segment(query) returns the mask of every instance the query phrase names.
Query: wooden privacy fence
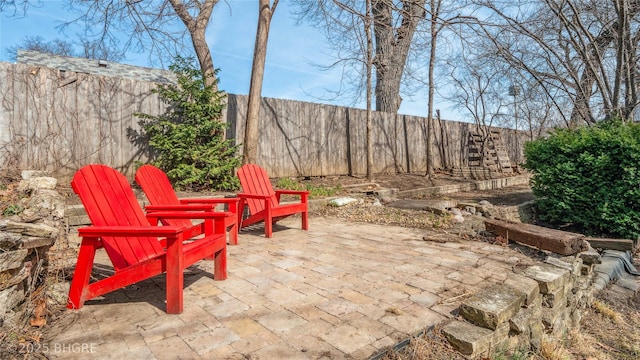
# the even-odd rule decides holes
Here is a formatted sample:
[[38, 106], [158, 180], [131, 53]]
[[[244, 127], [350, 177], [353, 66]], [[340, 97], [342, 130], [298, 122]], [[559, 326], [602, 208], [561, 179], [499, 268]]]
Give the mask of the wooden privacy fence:
[[[136, 162], [147, 162], [142, 145], [133, 143], [130, 134], [139, 130], [137, 113], [156, 115], [164, 111], [165, 105], [151, 90], [155, 87], [154, 83], [65, 71], [19, 64], [0, 63], [0, 163], [7, 167], [48, 170], [61, 177], [69, 176], [82, 166], [89, 163], [105, 163], [132, 176]], [[260, 110], [259, 164], [273, 177], [296, 176], [360, 175], [366, 174], [366, 110], [287, 100], [264, 98]], [[421, 117], [373, 112], [374, 154], [374, 172], [426, 172], [426, 119]], [[434, 168], [463, 168], [467, 166], [468, 150], [467, 144], [469, 132], [477, 130], [475, 124], [434, 120], [431, 159]], [[247, 96], [229, 94], [225, 118], [229, 125], [228, 136], [242, 143], [247, 103]], [[503, 139], [512, 160], [520, 150], [514, 147], [515, 133], [511, 130], [502, 129]]]
[[151, 90], [156, 84], [111, 77], [99, 76], [18, 64], [0, 63], [0, 97], [1, 103], [0, 128], [2, 134], [0, 146], [0, 158], [5, 166], [27, 169], [49, 170], [62, 177], [71, 175], [82, 166], [91, 163], [102, 163], [111, 165], [131, 174], [136, 160], [145, 161], [139, 156], [141, 149], [128, 139], [128, 129], [138, 129], [136, 113], [159, 114], [166, 107]]

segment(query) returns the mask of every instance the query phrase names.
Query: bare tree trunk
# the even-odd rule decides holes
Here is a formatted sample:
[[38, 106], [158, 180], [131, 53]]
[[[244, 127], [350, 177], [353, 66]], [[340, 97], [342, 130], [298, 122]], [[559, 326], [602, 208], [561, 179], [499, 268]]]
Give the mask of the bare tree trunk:
[[205, 33], [207, 28], [198, 28], [196, 32], [192, 33], [191, 37], [198, 61], [205, 80], [205, 86], [213, 86], [214, 91], [218, 91], [218, 87], [214, 67], [213, 61], [210, 50], [206, 42]]
[[402, 17], [399, 28], [394, 26], [392, 13], [394, 5], [390, 0], [373, 0], [372, 7], [376, 47], [374, 63], [376, 67], [376, 110], [384, 112], [397, 113], [401, 103], [400, 90], [400, 84], [412, 39], [420, 19], [425, 16], [424, 0], [402, 0]]
[[373, 55], [373, 47], [371, 29], [372, 17], [371, 0], [366, 0], [365, 30], [367, 42], [366, 67], [367, 74], [366, 75], [367, 80], [366, 89], [367, 94], [366, 97], [366, 109], [367, 113], [366, 118], [367, 157], [367, 163], [366, 167], [367, 177], [368, 181], [373, 181], [374, 177], [373, 168], [373, 144], [372, 121], [372, 106], [371, 102], [372, 94], [372, 77]]
[[588, 124], [596, 122], [591, 112], [591, 108], [589, 102], [591, 94], [587, 94], [585, 89], [589, 89], [590, 84], [592, 86], [595, 81], [593, 75], [589, 75], [589, 70], [585, 69], [580, 82], [576, 89], [576, 96], [573, 102], [573, 108], [568, 124], [570, 128], [575, 128], [584, 122]]
[[435, 89], [434, 78], [434, 70], [436, 58], [437, 40], [439, 32], [438, 27], [438, 19], [440, 11], [441, 0], [430, 0], [431, 4], [431, 18], [430, 27], [431, 41], [428, 71], [428, 108], [427, 123], [426, 146], [426, 155], [427, 169], [426, 176], [432, 178], [434, 173], [431, 149], [432, 145], [431, 136], [433, 124], [434, 93]]
[[[592, 94], [592, 89], [597, 80], [593, 65], [596, 61], [600, 61], [600, 55], [609, 44], [614, 41], [615, 37], [611, 27], [618, 27], [617, 23], [614, 23], [595, 38], [590, 46], [590, 50], [585, 52], [587, 54], [584, 60], [587, 65], [584, 69], [576, 89], [576, 97], [574, 100], [574, 107], [571, 114], [569, 123], [570, 127], [576, 127], [583, 123], [592, 124], [596, 121], [592, 113], [590, 102]], [[603, 101], [608, 102], [603, 95]]]
[[219, 0], [210, 0], [206, 1], [200, 6], [200, 10], [195, 18], [190, 14], [181, 0], [170, 0], [172, 7], [187, 28], [202, 72], [205, 80], [205, 85], [209, 86], [213, 86], [214, 90], [218, 90], [214, 66], [210, 50], [206, 40], [205, 34], [213, 9]]
[[259, 114], [261, 99], [261, 93], [263, 82], [269, 31], [271, 20], [277, 6], [279, 0], [274, 0], [273, 6], [270, 6], [270, 0], [260, 0], [258, 22], [253, 60], [246, 122], [245, 127], [242, 164], [256, 163], [258, 155], [259, 131]]

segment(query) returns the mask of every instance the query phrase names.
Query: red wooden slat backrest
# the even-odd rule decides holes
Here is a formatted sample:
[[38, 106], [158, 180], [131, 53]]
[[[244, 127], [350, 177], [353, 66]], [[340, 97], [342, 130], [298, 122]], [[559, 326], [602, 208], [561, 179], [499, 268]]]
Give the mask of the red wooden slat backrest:
[[[152, 205], [180, 205], [180, 201], [172, 186], [168, 177], [162, 170], [152, 165], [147, 164], [140, 167], [136, 172], [135, 179], [142, 189]], [[167, 219], [162, 221], [163, 225], [178, 226], [192, 226], [192, 222], [188, 219]]]
[[[274, 191], [269, 179], [267, 172], [262, 168], [254, 164], [245, 164], [239, 168], [237, 174], [240, 181], [243, 193], [268, 196], [271, 197], [271, 202], [273, 207], [277, 206], [278, 202]], [[251, 199], [247, 200], [249, 207], [250, 213], [255, 214], [265, 209], [264, 200]]]
[[[125, 176], [110, 167], [103, 165], [87, 165], [76, 172], [71, 183], [72, 187], [81, 200], [91, 221], [94, 226], [150, 226]], [[157, 238], [141, 237], [116, 238], [108, 237], [102, 237], [103, 244], [116, 270], [122, 269], [163, 253], [163, 249]]]

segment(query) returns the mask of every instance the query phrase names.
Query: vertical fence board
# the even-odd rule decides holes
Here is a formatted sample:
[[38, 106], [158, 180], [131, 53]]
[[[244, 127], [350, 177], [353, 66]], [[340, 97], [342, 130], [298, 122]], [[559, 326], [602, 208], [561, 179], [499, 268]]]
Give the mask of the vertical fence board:
[[407, 115], [405, 118], [405, 123], [407, 138], [407, 152], [410, 156], [408, 162], [411, 173], [424, 173], [426, 170], [426, 140], [425, 136], [426, 132], [426, 125], [423, 120], [425, 119]]
[[[323, 115], [322, 106], [319, 104], [313, 104], [313, 106], [305, 106], [306, 110], [304, 119], [306, 119], [311, 128], [307, 127], [307, 134], [309, 138], [306, 148], [306, 152], [310, 160], [309, 163], [309, 167], [310, 173], [322, 174], [323, 154], [323, 145], [324, 143], [323, 136], [326, 130], [326, 123]], [[304, 129], [304, 126], [299, 126], [300, 130]]]
[[40, 144], [42, 148], [42, 163], [44, 168], [61, 168], [68, 161], [69, 155], [67, 148], [64, 145], [64, 140], [66, 127], [63, 114], [59, 112], [64, 99], [58, 97], [58, 71], [56, 70], [43, 68], [43, 82], [40, 87], [41, 95], [41, 107], [40, 111], [41, 115], [40, 132], [41, 137]]
[[74, 138], [77, 139], [76, 153], [78, 154], [77, 159], [80, 164], [84, 163], [88, 164], [98, 160], [93, 156], [98, 152], [97, 136], [94, 134], [99, 125], [94, 110], [90, 105], [90, 98], [96, 95], [92, 93], [90, 76], [82, 73], [78, 73], [77, 98], [76, 116], [77, 122], [74, 129]]
[[96, 112], [98, 114], [99, 128], [99, 141], [101, 147], [98, 160], [101, 163], [110, 164], [114, 164], [114, 157], [117, 146], [116, 141], [113, 137], [113, 126], [112, 119], [117, 114], [114, 114], [113, 99], [112, 94], [109, 88], [109, 78], [102, 76], [96, 78], [98, 86], [96, 90], [98, 95], [93, 99]]
[[26, 95], [24, 105], [22, 109], [22, 113], [25, 114], [25, 120], [21, 128], [21, 132], [24, 136], [25, 143], [24, 160], [21, 164], [27, 163], [32, 164], [37, 168], [38, 167], [37, 160], [34, 155], [38, 151], [34, 147], [34, 123], [37, 122], [37, 112], [36, 108], [37, 100], [37, 94], [35, 91], [32, 79], [37, 76], [37, 72], [33, 73], [31, 71], [37, 71], [37, 68], [33, 68], [23, 73], [23, 83], [24, 87], [22, 90]]
[[61, 125], [61, 137], [59, 140], [62, 145], [61, 154], [61, 162], [59, 166], [60, 171], [69, 173], [78, 168], [78, 162], [76, 156], [77, 141], [74, 137], [74, 127], [78, 124], [77, 111], [77, 86], [78, 76], [75, 72], [66, 71], [59, 72], [57, 82], [55, 93], [56, 113], [57, 120]]
[[[363, 111], [358, 109], [353, 109], [351, 113], [352, 126], [353, 126], [351, 133], [352, 137], [352, 167], [353, 175], [359, 175], [366, 174], [366, 115], [362, 116]], [[375, 136], [373, 136], [374, 140], [373, 143], [375, 149]]]
[[348, 174], [347, 157], [347, 135], [346, 109], [334, 106], [322, 105], [323, 111], [323, 118], [326, 124], [321, 152], [324, 155], [321, 175], [333, 175], [336, 173]]
[[46, 110], [46, 96], [48, 88], [48, 74], [49, 70], [46, 68], [37, 68], [37, 71], [30, 76], [28, 84], [32, 96], [30, 97], [31, 101], [27, 109], [27, 113], [30, 120], [29, 132], [31, 140], [29, 144], [32, 151], [30, 152], [31, 160], [37, 168], [46, 168], [48, 164], [46, 162], [47, 151], [46, 147], [48, 120]]
[[120, 106], [120, 117], [122, 125], [120, 134], [122, 141], [123, 150], [121, 154], [120, 162], [123, 167], [124, 172], [133, 173], [136, 161], [143, 161], [148, 160], [142, 153], [144, 150], [135, 136], [140, 134], [139, 119], [134, 115], [135, 111], [135, 106], [134, 101], [136, 94], [133, 90], [135, 81], [127, 79], [123, 79], [120, 84], [119, 100]]
[[11, 126], [14, 122], [16, 107], [19, 104], [15, 98], [14, 89], [16, 83], [15, 79], [17, 75], [13, 65], [5, 63], [0, 63], [0, 164], [6, 164], [13, 167], [17, 165], [14, 150], [18, 145], [17, 141], [19, 140], [15, 135], [15, 129]]
[[[140, 118], [135, 115], [143, 112], [140, 107], [140, 103], [142, 96], [141, 83], [138, 81], [132, 81], [130, 85], [130, 89], [131, 93], [127, 101], [128, 105], [128, 111], [122, 116], [126, 116], [129, 120], [133, 131], [137, 131], [138, 135], [142, 133], [142, 129], [139, 124]], [[142, 143], [137, 143], [136, 148], [137, 156], [132, 156], [135, 158], [139, 157], [144, 158], [149, 154], [143, 154], [146, 150]]]

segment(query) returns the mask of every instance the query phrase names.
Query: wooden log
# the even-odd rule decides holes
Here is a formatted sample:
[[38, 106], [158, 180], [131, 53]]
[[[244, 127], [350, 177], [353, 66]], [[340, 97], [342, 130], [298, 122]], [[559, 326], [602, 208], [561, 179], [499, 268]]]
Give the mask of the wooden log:
[[584, 235], [557, 230], [551, 229], [529, 224], [518, 223], [501, 220], [491, 219], [486, 219], [485, 224], [486, 230], [506, 239], [538, 248], [538, 249], [550, 251], [563, 255], [572, 255], [581, 251], [584, 238]]
[[633, 240], [627, 239], [621, 239], [599, 238], [592, 238], [588, 237], [584, 239], [594, 248], [609, 250], [634, 251], [634, 244]]

